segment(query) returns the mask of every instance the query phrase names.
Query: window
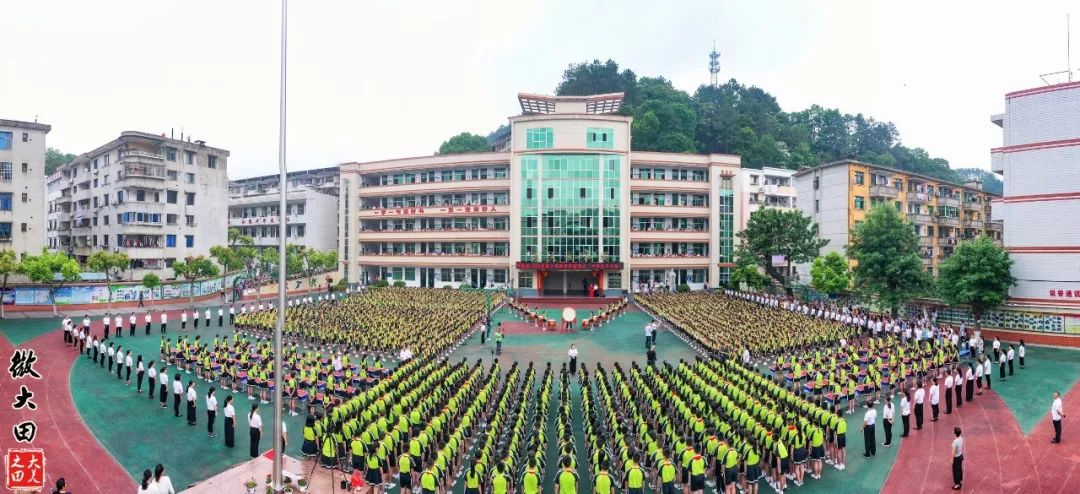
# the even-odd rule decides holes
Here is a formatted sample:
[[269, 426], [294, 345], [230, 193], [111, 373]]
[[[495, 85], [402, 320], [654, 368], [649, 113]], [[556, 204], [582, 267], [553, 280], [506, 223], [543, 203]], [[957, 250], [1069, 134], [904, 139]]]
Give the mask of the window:
[[854, 205], [855, 209], [860, 210], [866, 209], [865, 208], [865, 201], [864, 197], [860, 196], [855, 196], [854, 199]]
[[178, 192], [176, 191], [171, 190], [167, 191], [167, 203], [170, 204], [176, 204], [178, 200]]
[[98, 186], [98, 178], [94, 178], [93, 181], [93, 188], [97, 188]]
[[21, 171], [24, 173], [28, 173], [29, 171], [29, 167], [28, 163], [22, 163], [21, 166]]
[[26, 203], [29, 202], [28, 199], [28, 193], [24, 192], [22, 193], [21, 194], [21, 201], [22, 203]]
[[[0, 240], [10, 240], [12, 235], [12, 223], [8, 222], [0, 222]], [[10, 133], [8, 133], [8, 134], [10, 138]]]
[[[21, 223], [21, 230], [22, 232], [26, 232], [28, 231], [27, 227], [27, 223]], [[95, 246], [96, 244], [96, 235], [95, 237]]]
[[[12, 142], [13, 134], [10, 132], [0, 132], [0, 150], [10, 150], [12, 147]], [[10, 223], [8, 223], [9, 228], [8, 231], [10, 234]]]
[[864, 183], [864, 173], [862, 172], [855, 172], [854, 175], [854, 181], [856, 185], [863, 185]]
[[195, 163], [195, 152], [191, 151], [186, 151], [184, 152], [185, 156], [185, 164], [188, 165], [194, 165]]
[[166, 234], [166, 247], [176, 247], [176, 235], [172, 234], [168, 234], [167, 236]]
[[136, 201], [140, 202], [144, 202], [145, 200], [145, 191], [143, 190], [137, 190], [136, 193]]
[[819, 212], [819, 200], [815, 199], [814, 202], [814, 212], [817, 213]]
[[531, 129], [526, 129], [526, 149], [545, 149], [553, 147], [553, 130], [550, 128], [535, 128]]
[[166, 159], [169, 161], [173, 161], [173, 162], [177, 161], [177, 148], [167, 147], [166, 150]]
[[194, 236], [192, 235], [185, 235], [185, 246], [188, 248], [193, 248], [194, 246]]
[[208, 168], [215, 169], [216, 169], [216, 165], [217, 157], [213, 155], [208, 155], [207, 158], [208, 162], [207, 163]]
[[195, 193], [185, 193], [185, 204], [189, 206], [191, 206], [195, 205]]
[[173, 170], [168, 170], [167, 173], [167, 178], [174, 181], [178, 180], [178, 172]]
[[0, 211], [11, 211], [12, 209], [13, 193], [0, 193]]
[[607, 128], [588, 128], [586, 134], [586, 147], [594, 149], [609, 149], [613, 148], [613, 129]]
[[759, 177], [758, 175], [752, 175], [750, 176], [751, 180], [751, 185], [758, 185]]
[[29, 136], [27, 132], [23, 132], [21, 135], [21, 138], [22, 142], [28, 142], [29, 140]]
[[814, 190], [818, 190], [820, 186], [820, 181], [819, 177], [815, 177], [813, 180], [813, 188]]
[[186, 173], [185, 175], [185, 179], [186, 183], [190, 184], [194, 184], [195, 182], [195, 174], [193, 173]]

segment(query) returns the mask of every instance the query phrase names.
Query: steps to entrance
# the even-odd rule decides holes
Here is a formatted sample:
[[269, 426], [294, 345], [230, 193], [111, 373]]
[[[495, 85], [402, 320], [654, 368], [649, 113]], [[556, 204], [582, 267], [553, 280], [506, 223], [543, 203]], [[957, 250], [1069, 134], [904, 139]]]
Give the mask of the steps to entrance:
[[621, 299], [617, 297], [596, 297], [574, 296], [542, 296], [538, 297], [520, 297], [516, 299], [520, 304], [533, 305], [541, 304], [544, 305], [556, 305], [561, 304], [564, 306], [571, 306], [579, 304], [594, 305], [599, 305], [603, 306], [618, 302]]

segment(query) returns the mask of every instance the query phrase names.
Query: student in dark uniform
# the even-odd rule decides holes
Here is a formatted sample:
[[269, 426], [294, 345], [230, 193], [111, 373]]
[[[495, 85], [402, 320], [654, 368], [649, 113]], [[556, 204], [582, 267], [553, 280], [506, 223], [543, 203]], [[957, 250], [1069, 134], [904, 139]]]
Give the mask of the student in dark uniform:
[[159, 373], [159, 408], [164, 409], [166, 406], [168, 395], [168, 390], [167, 381], [168, 377], [166, 365], [163, 363], [162, 369]]
[[216, 436], [214, 429], [217, 411], [217, 400], [214, 394], [217, 388], [211, 387], [208, 391], [206, 399], [207, 424], [208, 436], [212, 438]]
[[147, 372], [148, 380], [148, 398], [152, 401], [154, 397], [156, 381], [157, 377], [157, 371], [155, 368], [155, 361], [150, 361]]
[[260, 416], [258, 413], [258, 403], [253, 403], [249, 415], [249, 436], [250, 442], [249, 453], [251, 458], [256, 458], [259, 454], [259, 444], [262, 433], [262, 421]]
[[189, 380], [187, 387], [187, 420], [188, 424], [193, 426], [197, 424], [196, 411], [196, 405], [195, 400], [197, 399], [197, 395], [194, 386], [193, 380]]
[[180, 373], [176, 373], [174, 377], [173, 385], [174, 405], [174, 417], [181, 417], [180, 409], [180, 405], [181, 399], [183, 392], [183, 387]]
[[137, 387], [136, 392], [141, 394], [141, 389], [145, 372], [142, 355], [141, 354], [137, 357], [136, 370], [136, 377]]

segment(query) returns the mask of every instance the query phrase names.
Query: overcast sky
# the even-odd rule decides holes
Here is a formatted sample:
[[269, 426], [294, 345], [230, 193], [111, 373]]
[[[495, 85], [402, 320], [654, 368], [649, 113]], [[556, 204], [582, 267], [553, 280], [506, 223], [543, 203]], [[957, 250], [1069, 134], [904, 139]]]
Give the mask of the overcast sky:
[[[515, 96], [518, 91], [552, 93], [568, 63], [611, 58], [640, 75], [663, 75], [689, 93], [708, 80], [707, 55], [715, 41], [721, 56], [721, 77], [765, 88], [790, 112], [814, 103], [897, 123], [905, 145], [922, 147], [960, 167], [988, 168], [989, 148], [1001, 145], [1001, 132], [987, 117], [1003, 110], [1005, 92], [1043, 85], [1038, 75], [1066, 69], [1065, 14], [1072, 8], [1074, 26], [1080, 24], [1076, 1], [1016, 2], [716, 1], [627, 1], [547, 0], [542, 2], [494, 1], [292, 1], [290, 6], [288, 160], [291, 171], [341, 163], [432, 154], [443, 140], [462, 131], [486, 134], [520, 111]], [[6, 46], [0, 58], [0, 118], [40, 121], [52, 125], [47, 145], [79, 155], [118, 136], [121, 131], [181, 132], [230, 150], [229, 173], [232, 179], [277, 172], [279, 2], [270, 0], [88, 1], [37, 0], [5, 3], [0, 16], [0, 37]]]

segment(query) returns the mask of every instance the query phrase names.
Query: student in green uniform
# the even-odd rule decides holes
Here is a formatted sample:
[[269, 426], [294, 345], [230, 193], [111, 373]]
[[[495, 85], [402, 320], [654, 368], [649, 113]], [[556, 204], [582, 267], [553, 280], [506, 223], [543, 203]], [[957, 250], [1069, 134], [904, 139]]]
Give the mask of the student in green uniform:
[[412, 464], [412, 458], [406, 451], [398, 457], [398, 481], [401, 488], [401, 492], [407, 493], [411, 491], [413, 483], [412, 478], [413, 471]]
[[733, 446], [728, 448], [724, 461], [726, 488], [726, 494], [735, 494], [736, 490], [736, 485], [738, 478], [738, 469], [739, 457], [735, 447]]
[[492, 494], [507, 494], [512, 486], [509, 478], [505, 471], [505, 465], [501, 462], [496, 462], [493, 474], [491, 478]]
[[434, 471], [434, 467], [430, 464], [420, 476], [420, 482], [422, 494], [436, 494], [437, 487], [438, 483], [437, 476]]
[[383, 481], [381, 464], [377, 452], [377, 446], [373, 445], [368, 447], [365, 457], [365, 463], [366, 469], [365, 478], [365, 482], [373, 488], [373, 494], [379, 494], [382, 490]]
[[528, 466], [522, 477], [522, 490], [523, 494], [537, 494], [540, 492], [541, 484], [541, 477], [538, 471], [536, 458], [531, 456], [528, 460]]
[[608, 471], [609, 467], [608, 462], [605, 458], [601, 463], [599, 472], [593, 477], [593, 494], [615, 494], [613, 480]]
[[[465, 479], [466, 483], [465, 488], [465, 494], [481, 494], [482, 473], [482, 467], [478, 461], [475, 461], [465, 473]], [[402, 492], [406, 492], [403, 488]]]
[[658, 479], [660, 483], [660, 494], [676, 494], [675, 481], [678, 472], [675, 465], [669, 458], [664, 458], [660, 464], [658, 470]]
[[690, 489], [691, 493], [696, 493], [700, 494], [703, 492], [705, 485], [705, 475], [707, 468], [707, 461], [701, 454], [695, 453], [691, 460], [689, 465], [690, 473]]
[[636, 460], [631, 456], [627, 463], [623, 483], [627, 488], [628, 494], [644, 494], [645, 473]]
[[575, 470], [571, 466], [571, 461], [568, 459], [563, 459], [561, 466], [562, 467], [556, 478], [556, 494], [577, 494], [578, 490], [578, 476]]

